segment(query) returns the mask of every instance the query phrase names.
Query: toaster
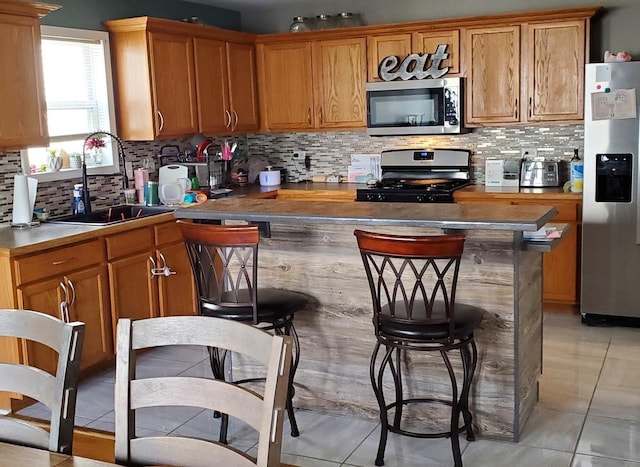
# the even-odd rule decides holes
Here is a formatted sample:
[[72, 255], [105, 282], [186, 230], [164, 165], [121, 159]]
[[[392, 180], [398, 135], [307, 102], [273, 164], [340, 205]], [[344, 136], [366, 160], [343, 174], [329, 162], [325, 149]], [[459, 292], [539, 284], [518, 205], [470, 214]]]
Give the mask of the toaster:
[[520, 175], [520, 187], [560, 187], [559, 165], [558, 161], [536, 160], [524, 160], [522, 163]]

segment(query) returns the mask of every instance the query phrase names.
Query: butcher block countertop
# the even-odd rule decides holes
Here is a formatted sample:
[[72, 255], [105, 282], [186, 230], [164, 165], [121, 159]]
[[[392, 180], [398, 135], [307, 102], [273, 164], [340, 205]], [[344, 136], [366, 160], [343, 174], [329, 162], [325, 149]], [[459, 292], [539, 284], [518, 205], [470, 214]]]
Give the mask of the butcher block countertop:
[[483, 185], [470, 185], [454, 192], [454, 198], [456, 201], [468, 199], [477, 199], [481, 194], [482, 198], [493, 199], [511, 199], [516, 198], [521, 199], [571, 201], [578, 202], [582, 202], [582, 193], [567, 192], [563, 191], [562, 187], [536, 188], [502, 187], [487, 187]]

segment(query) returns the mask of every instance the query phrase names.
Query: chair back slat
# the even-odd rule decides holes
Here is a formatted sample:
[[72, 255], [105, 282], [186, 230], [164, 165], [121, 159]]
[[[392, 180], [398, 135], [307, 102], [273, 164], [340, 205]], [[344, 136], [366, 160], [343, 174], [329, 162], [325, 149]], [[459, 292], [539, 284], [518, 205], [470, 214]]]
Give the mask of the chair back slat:
[[57, 382], [54, 376], [41, 369], [24, 365], [10, 364], [0, 363], [0, 379], [4, 380], [1, 385], [3, 390], [9, 392], [18, 393], [32, 398], [42, 403], [51, 409], [54, 404], [56, 393], [56, 386]]
[[[292, 340], [289, 336], [272, 335], [250, 325], [230, 320], [203, 316], [180, 316], [138, 320], [122, 319], [118, 321], [115, 400], [116, 426], [116, 461], [127, 464], [158, 464], [181, 465], [186, 467], [206, 465], [248, 465], [271, 466], [279, 465], [282, 434], [282, 428], [291, 362]], [[253, 359], [266, 367], [266, 379], [263, 394], [221, 380], [187, 377], [135, 378], [136, 350], [164, 345], [200, 345], [233, 351]], [[247, 464], [247, 455], [225, 445], [201, 440], [190, 440], [187, 444], [180, 438], [165, 436], [145, 441], [135, 436], [135, 409], [145, 407], [174, 406], [185, 405], [220, 411], [240, 420], [259, 431], [258, 455]], [[220, 449], [227, 449], [224, 454], [220, 454]]]
[[[51, 409], [50, 429], [48, 436], [48, 444], [43, 446], [51, 451], [71, 454], [72, 448], [76, 398], [81, 354], [84, 337], [85, 323], [67, 323], [46, 314], [28, 310], [0, 310], [0, 336], [14, 337], [40, 343], [49, 347], [58, 353], [58, 362], [55, 377], [40, 369], [26, 365], [0, 364], [0, 390], [24, 395], [43, 403]], [[0, 439], [41, 447], [41, 431], [33, 430], [33, 444], [26, 441], [12, 440], [13, 432], [3, 428], [10, 425], [5, 423], [0, 426]], [[20, 430], [24, 437], [30, 431]]]
[[131, 455], [139, 465], [166, 465], [167, 459], [172, 459], [172, 465], [195, 467], [228, 466], [241, 467], [255, 467], [255, 463], [252, 458], [241, 451], [229, 446], [205, 441], [194, 438], [161, 436], [163, 437], [149, 437], [133, 439], [131, 443]]
[[443, 342], [450, 342], [454, 340], [455, 297], [459, 268], [464, 246], [465, 236], [458, 235], [405, 236], [375, 233], [356, 230], [355, 233], [370, 287], [374, 311], [374, 324], [377, 337], [385, 339], [381, 324], [420, 325], [445, 325], [449, 331]]
[[49, 449], [49, 432], [37, 426], [22, 420], [8, 417], [0, 417], [0, 438], [5, 442], [33, 447], [41, 449]]
[[[146, 407], [177, 406], [185, 406], [196, 407], [228, 413], [234, 413], [254, 429], [259, 430], [261, 417], [262, 399], [256, 397], [256, 393], [244, 387], [231, 385], [221, 380], [186, 377], [166, 377], [162, 378], [148, 378], [131, 381], [131, 409], [137, 409]], [[185, 400], [184, 393], [189, 393], [190, 397]]]

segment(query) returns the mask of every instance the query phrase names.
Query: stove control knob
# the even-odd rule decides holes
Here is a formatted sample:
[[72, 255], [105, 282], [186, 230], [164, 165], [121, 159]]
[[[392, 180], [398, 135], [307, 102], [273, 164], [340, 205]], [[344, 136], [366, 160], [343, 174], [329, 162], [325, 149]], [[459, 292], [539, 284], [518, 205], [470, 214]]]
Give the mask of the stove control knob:
[[420, 194], [416, 196], [416, 201], [420, 203], [424, 202], [425, 201], [424, 196], [425, 195]]
[[385, 201], [385, 195], [383, 193], [379, 193], [377, 196], [377, 200], [380, 201]]

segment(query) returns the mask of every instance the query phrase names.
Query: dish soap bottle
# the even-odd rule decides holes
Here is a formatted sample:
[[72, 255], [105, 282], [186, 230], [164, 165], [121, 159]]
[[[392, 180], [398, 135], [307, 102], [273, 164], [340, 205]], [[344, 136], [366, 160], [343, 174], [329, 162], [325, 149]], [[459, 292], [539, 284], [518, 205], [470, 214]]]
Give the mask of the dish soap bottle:
[[579, 193], [583, 191], [583, 162], [580, 158], [578, 152], [578, 148], [574, 149], [574, 154], [570, 162], [570, 188], [571, 192]]
[[73, 192], [73, 215], [80, 215], [85, 214], [85, 209], [84, 202], [82, 196], [82, 191], [83, 185], [81, 184], [75, 184]]

